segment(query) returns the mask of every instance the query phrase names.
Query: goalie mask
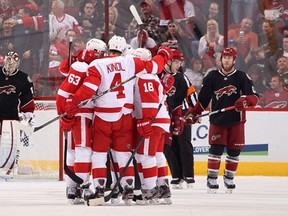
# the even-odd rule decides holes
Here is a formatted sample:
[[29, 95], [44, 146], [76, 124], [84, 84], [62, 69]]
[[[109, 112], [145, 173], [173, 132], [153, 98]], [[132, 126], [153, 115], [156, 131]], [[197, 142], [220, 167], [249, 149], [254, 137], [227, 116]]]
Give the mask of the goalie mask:
[[17, 73], [20, 62], [20, 59], [18, 54], [14, 52], [9, 52], [4, 58], [4, 64], [3, 71], [6, 76], [10, 76], [16, 73]]

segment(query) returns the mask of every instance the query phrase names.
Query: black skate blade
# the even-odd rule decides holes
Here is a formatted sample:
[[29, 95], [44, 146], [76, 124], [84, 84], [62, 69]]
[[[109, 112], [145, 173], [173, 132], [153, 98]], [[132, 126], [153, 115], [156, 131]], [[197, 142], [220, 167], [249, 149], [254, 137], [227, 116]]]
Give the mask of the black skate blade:
[[101, 198], [89, 199], [87, 200], [86, 203], [87, 206], [97, 206], [102, 205], [106, 202], [105, 201], [104, 197], [99, 197]]

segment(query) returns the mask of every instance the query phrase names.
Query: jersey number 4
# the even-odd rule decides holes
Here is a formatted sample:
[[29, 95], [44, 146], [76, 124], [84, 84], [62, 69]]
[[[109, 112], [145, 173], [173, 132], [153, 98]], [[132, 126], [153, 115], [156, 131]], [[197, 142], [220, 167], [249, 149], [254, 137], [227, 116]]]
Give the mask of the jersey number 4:
[[[112, 90], [111, 92], [117, 92], [117, 99], [124, 98], [125, 98], [124, 90], [124, 86], [122, 85]], [[119, 73], [115, 73], [115, 75], [111, 83], [110, 89], [111, 88], [112, 88], [122, 82], [121, 78], [121, 74]]]

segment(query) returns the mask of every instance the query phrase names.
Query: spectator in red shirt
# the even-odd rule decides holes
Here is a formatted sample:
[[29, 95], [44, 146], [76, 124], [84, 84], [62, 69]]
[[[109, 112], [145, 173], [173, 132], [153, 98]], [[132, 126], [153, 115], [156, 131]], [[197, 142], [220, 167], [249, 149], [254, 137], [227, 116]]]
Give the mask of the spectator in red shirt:
[[284, 88], [284, 80], [280, 76], [276, 75], [272, 77], [271, 82], [271, 89], [267, 91], [260, 97], [259, 104], [262, 107], [268, 108], [266, 107], [273, 108], [287, 108], [288, 106], [288, 90], [287, 92]]

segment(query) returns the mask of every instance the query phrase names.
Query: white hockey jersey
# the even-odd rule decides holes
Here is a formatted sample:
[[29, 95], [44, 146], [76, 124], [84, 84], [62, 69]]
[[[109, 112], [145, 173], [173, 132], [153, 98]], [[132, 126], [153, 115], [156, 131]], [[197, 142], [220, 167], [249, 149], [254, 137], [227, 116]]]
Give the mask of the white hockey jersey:
[[[75, 93], [82, 85], [84, 80], [87, 76], [88, 64], [84, 62], [80, 62], [76, 61], [71, 65], [69, 74], [65, 79], [59, 88], [56, 98], [56, 102], [58, 114], [62, 114], [65, 112], [65, 108], [66, 100], [69, 96], [70, 95]], [[94, 106], [93, 103], [89, 103], [81, 108], [79, 113], [76, 114], [76, 116], [84, 116], [90, 119], [92, 119], [93, 115], [93, 110]]]
[[[145, 69], [150, 73], [159, 73], [163, 69], [165, 62], [164, 56], [157, 55], [150, 61], [144, 62], [139, 59], [129, 55], [125, 57], [121, 56], [104, 58], [95, 60], [89, 65], [88, 72], [88, 76], [85, 80], [82, 87], [75, 94], [76, 99], [82, 101], [92, 97], [95, 93], [99, 94], [132, 77]], [[128, 114], [133, 112], [133, 96], [135, 80], [132, 80], [107, 93], [95, 100], [95, 105], [94, 114], [106, 121], [111, 122], [119, 120], [123, 114]]]
[[136, 78], [135, 90], [134, 99], [134, 114], [136, 119], [150, 118], [151, 120], [156, 114], [156, 117], [153, 122], [151, 126], [157, 126], [163, 128], [167, 132], [169, 132], [170, 121], [170, 117], [167, 108], [166, 103], [162, 105], [158, 112], [159, 105], [164, 97], [163, 91], [164, 93], [163, 87], [157, 75], [151, 74], [142, 74]]

